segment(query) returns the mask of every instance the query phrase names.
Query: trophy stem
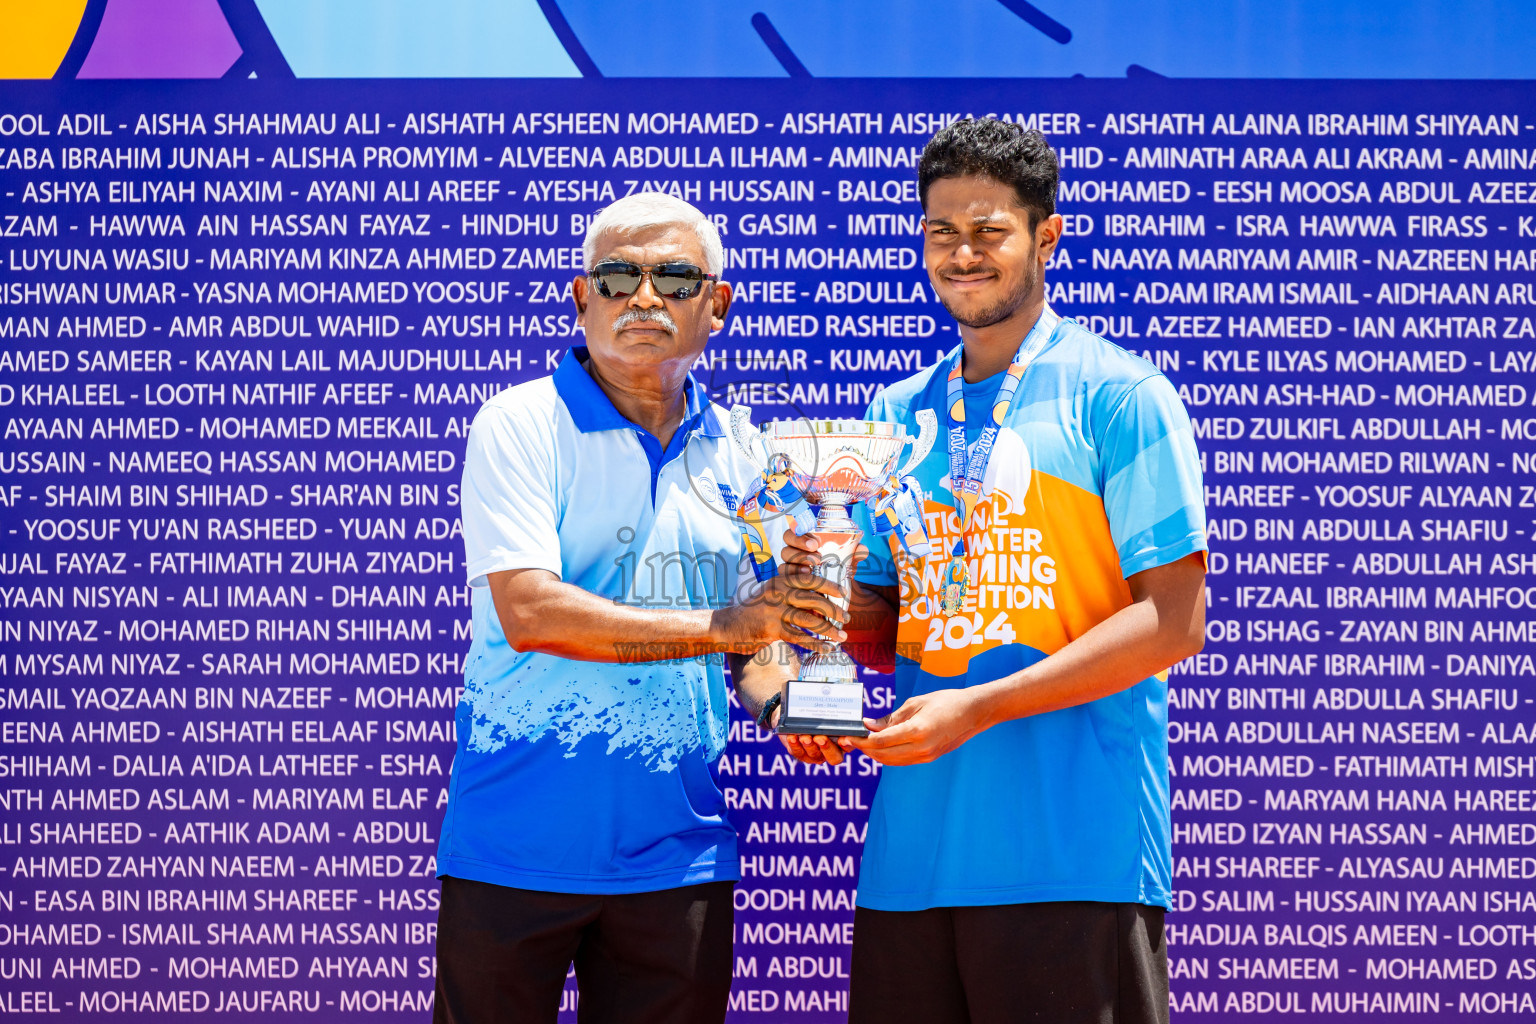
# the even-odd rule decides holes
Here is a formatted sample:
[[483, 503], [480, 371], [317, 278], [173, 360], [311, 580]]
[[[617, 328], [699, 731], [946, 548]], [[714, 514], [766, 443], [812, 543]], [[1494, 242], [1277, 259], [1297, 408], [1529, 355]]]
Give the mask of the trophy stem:
[[[836, 584], [846, 593], [851, 592], [849, 568], [851, 557], [861, 538], [861, 534], [848, 512], [848, 504], [837, 500], [842, 495], [827, 495], [820, 505], [814, 535], [818, 538], [822, 561], [816, 570], [816, 574]], [[811, 652], [802, 660], [800, 679], [819, 682], [857, 683], [857, 667], [848, 656], [839, 649], [827, 652]], [[846, 614], [848, 608], [846, 601], [842, 603], [842, 611]]]
[[835, 683], [857, 683], [857, 667], [850, 657], [839, 649], [825, 653], [812, 652], [802, 659], [799, 678], [808, 681]]
[[816, 520], [815, 529], [816, 534], [827, 533], [859, 533], [858, 529], [848, 513], [849, 503], [841, 500], [842, 495], [828, 495], [822, 500]]

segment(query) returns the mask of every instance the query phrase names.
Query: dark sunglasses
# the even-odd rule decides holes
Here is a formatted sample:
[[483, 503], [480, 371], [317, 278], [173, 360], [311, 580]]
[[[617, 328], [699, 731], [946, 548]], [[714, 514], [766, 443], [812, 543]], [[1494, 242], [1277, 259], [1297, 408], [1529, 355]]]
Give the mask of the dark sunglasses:
[[624, 298], [637, 292], [643, 277], [649, 275], [653, 287], [658, 294], [666, 298], [691, 299], [700, 292], [704, 281], [718, 281], [718, 275], [707, 274], [698, 266], [684, 262], [671, 262], [649, 265], [638, 265], [625, 261], [610, 260], [597, 263], [588, 274], [595, 281], [598, 293], [605, 298]]

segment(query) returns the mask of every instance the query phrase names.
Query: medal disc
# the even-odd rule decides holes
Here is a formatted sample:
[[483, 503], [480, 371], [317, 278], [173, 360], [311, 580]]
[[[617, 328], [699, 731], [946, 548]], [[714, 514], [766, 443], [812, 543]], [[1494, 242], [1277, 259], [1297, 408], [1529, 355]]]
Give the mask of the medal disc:
[[968, 566], [963, 553], [956, 553], [949, 562], [946, 572], [940, 606], [942, 612], [947, 615], [957, 614], [961, 611], [968, 588]]

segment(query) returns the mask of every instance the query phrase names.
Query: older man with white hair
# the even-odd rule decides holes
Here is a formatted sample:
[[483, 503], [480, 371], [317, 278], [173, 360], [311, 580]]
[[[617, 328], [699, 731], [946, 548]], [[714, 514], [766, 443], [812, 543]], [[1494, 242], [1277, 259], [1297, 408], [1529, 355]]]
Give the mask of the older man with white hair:
[[[437, 862], [442, 877], [435, 1018], [437, 1022], [554, 1021], [572, 962], [579, 982], [582, 1022], [718, 1022], [725, 1014], [732, 970], [732, 888], [739, 875], [735, 835], [713, 767], [726, 742], [728, 709], [721, 654], [730, 656], [740, 701], [767, 726], [774, 715], [769, 698], [797, 668], [784, 640], [816, 644], [793, 630], [797, 622], [842, 640], [826, 599], [782, 577], [765, 586], [754, 583], [731, 504], [761, 473], [733, 449], [724, 416], [689, 372], [729, 310], [732, 289], [720, 279], [724, 251], [713, 223], [687, 202], [654, 192], [619, 199], [593, 220], [585, 238], [585, 272], [572, 286], [587, 345], [569, 349], [554, 374], [507, 389], [482, 406], [470, 433], [461, 495], [468, 576], [473, 592], [473, 636], [457, 718], [458, 742]], [[841, 756], [791, 744], [791, 751], [806, 759]]]

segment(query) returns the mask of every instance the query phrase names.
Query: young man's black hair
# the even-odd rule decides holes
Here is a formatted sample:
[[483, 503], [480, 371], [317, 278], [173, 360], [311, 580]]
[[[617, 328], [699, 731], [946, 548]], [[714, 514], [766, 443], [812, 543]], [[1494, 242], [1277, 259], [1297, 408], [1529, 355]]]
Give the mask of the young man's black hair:
[[1054, 201], [1060, 174], [1056, 156], [1040, 132], [1000, 120], [967, 118], [957, 121], [939, 131], [924, 148], [918, 169], [920, 201], [926, 211], [928, 192], [933, 182], [939, 179], [972, 176], [987, 177], [1011, 187], [1017, 196], [1020, 206], [1028, 211], [1031, 229], [1055, 212]]

